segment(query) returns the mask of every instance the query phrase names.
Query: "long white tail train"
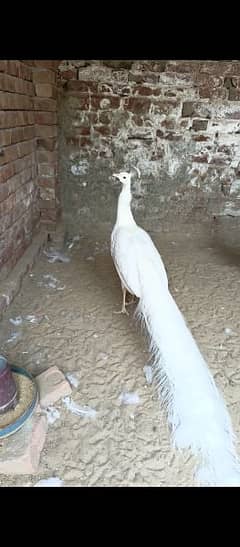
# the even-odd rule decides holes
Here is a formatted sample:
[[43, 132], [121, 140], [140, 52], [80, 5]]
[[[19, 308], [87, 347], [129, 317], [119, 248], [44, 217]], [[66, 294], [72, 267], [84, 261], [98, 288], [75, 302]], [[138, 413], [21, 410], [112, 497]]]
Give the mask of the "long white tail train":
[[176, 303], [167, 288], [163, 284], [150, 264], [146, 262], [141, 271], [141, 297], [136, 311], [137, 315], [144, 319], [150, 339], [150, 349], [153, 356], [153, 365], [162, 399], [168, 411], [168, 418], [172, 433], [173, 444], [180, 449], [189, 447], [193, 454], [199, 457], [199, 466], [196, 477], [199, 482], [207, 485], [226, 486], [240, 486], [240, 466], [234, 444], [235, 438], [229, 414], [224, 401], [215, 384], [214, 380], [186, 323]]

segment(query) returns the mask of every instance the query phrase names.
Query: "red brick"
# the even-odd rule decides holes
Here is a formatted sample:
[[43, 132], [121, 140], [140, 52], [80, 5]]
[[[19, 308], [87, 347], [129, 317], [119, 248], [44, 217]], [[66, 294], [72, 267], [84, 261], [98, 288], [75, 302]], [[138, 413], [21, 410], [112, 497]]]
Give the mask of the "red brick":
[[57, 171], [57, 163], [53, 164], [45, 163], [39, 163], [38, 168], [38, 172], [39, 176], [44, 177], [42, 176], [49, 177], [53, 177], [56, 175]]
[[56, 94], [57, 96], [56, 90], [56, 86], [55, 86], [51, 84], [46, 84], [42, 83], [44, 84], [35, 84], [35, 91], [37, 96], [40, 97], [47, 98], [56, 99]]
[[10, 75], [4, 74], [0, 74], [0, 90], [13, 92], [21, 94], [33, 95], [33, 91], [34, 91], [32, 83], [16, 77]]
[[111, 133], [111, 128], [110, 126], [102, 125], [100, 126], [94, 126], [94, 131], [101, 135], [106, 136], [110, 135]]
[[57, 213], [56, 209], [42, 209], [41, 207], [41, 214], [40, 212], [41, 218], [41, 222], [48, 223], [55, 223], [57, 219]]
[[56, 137], [50, 137], [48, 138], [38, 138], [37, 141], [37, 148], [49, 151], [53, 151], [57, 149], [57, 141]]
[[226, 75], [226, 74], [239, 75], [240, 71], [240, 61], [233, 62], [225, 61], [204, 61], [200, 69], [201, 72], [205, 72], [209, 74]]
[[115, 96], [110, 96], [104, 97], [101, 95], [92, 95], [91, 98], [91, 109], [94, 110], [99, 110], [104, 109], [111, 110], [118, 109], [120, 105], [120, 98]]
[[4, 148], [4, 153], [1, 157], [0, 155], [0, 165], [4, 165], [15, 160], [19, 157], [18, 152], [17, 144], [13, 145], [11, 145]]
[[53, 125], [48, 126], [46, 125], [36, 125], [36, 137], [41, 137], [45, 138], [52, 137], [56, 137], [58, 132], [57, 126]]
[[75, 127], [74, 129], [74, 133], [73, 137], [77, 136], [78, 135], [90, 135], [91, 131], [90, 127]]
[[7, 62], [9, 61], [0, 60], [0, 72], [4, 72], [8, 71], [6, 70], [7, 68]]
[[2, 440], [2, 448], [0, 455], [0, 473], [7, 475], [15, 475], [34, 474], [37, 472], [40, 459], [41, 452], [43, 448], [46, 436], [48, 426], [46, 416], [41, 416], [35, 415], [17, 432], [13, 435], [7, 438]]
[[33, 106], [33, 99], [25, 95], [15, 94], [17, 93], [0, 92], [0, 110], [32, 110]]
[[111, 113], [109, 112], [104, 111], [99, 113], [99, 122], [106, 125], [107, 124], [111, 123], [112, 119]]
[[0, 183], [4, 183], [7, 179], [14, 175], [15, 171], [14, 164], [12, 163], [5, 166], [1, 167], [0, 168]]
[[57, 153], [56, 151], [52, 151], [40, 150], [38, 151], [37, 152], [37, 159], [38, 163], [50, 163], [57, 162]]
[[0, 147], [5, 146], [11, 144], [11, 130], [0, 130]]
[[72, 91], [82, 93], [95, 93], [95, 95], [98, 91], [98, 83], [93, 81], [75, 80], [69, 80], [67, 84], [67, 91]]
[[55, 366], [48, 369], [36, 377], [35, 378], [39, 389], [40, 397], [40, 405], [45, 408], [53, 404], [63, 397], [71, 394], [72, 390], [69, 383], [65, 378], [62, 372]]
[[35, 112], [35, 124], [42, 125], [56, 125], [57, 123], [57, 116], [56, 112]]
[[132, 81], [140, 84], [145, 83], [155, 84], [158, 83], [159, 79], [159, 75], [155, 73], [146, 72], [142, 73], [131, 73], [130, 71], [129, 76], [129, 82], [131, 82]]
[[49, 187], [47, 188], [55, 189], [56, 185], [56, 178], [54, 177], [38, 177], [38, 186], [44, 188]]
[[130, 97], [124, 100], [124, 108], [127, 110], [137, 114], [146, 114], [149, 112], [150, 104], [151, 104], [149, 100], [144, 98], [140, 98]]
[[228, 93], [227, 89], [223, 88], [216, 88], [216, 89], [209, 87], [200, 87], [199, 90], [199, 95], [200, 99], [203, 99], [208, 98], [212, 100], [222, 99], [223, 100], [227, 99]]
[[228, 100], [233, 101], [240, 101], [240, 89], [232, 88], [230, 90], [229, 88]]
[[58, 67], [60, 63], [60, 61], [56, 60], [35, 60], [34, 63], [36, 67], [40, 67], [51, 70], [56, 70]]
[[159, 96], [161, 93], [161, 89], [157, 88], [153, 88], [148, 86], [138, 86], [134, 88], [134, 94], [145, 96]]
[[196, 156], [192, 156], [192, 161], [194, 162], [203, 163], [207, 163], [208, 161], [208, 157], [205, 153], [204, 155]]
[[[168, 115], [171, 114], [174, 109], [178, 106], [178, 102], [174, 100], [158, 100], [156, 99], [152, 101], [152, 107], [154, 114], [164, 114]], [[167, 120], [165, 121], [170, 121], [170, 123], [173, 123], [172, 120]]]
[[45, 111], [56, 111], [57, 109], [57, 103], [55, 99], [41, 98], [35, 97], [34, 100], [34, 110]]
[[193, 134], [192, 139], [197, 142], [201, 142], [208, 141], [209, 139], [209, 137], [205, 135], [194, 135]]
[[189, 61], [171, 61], [167, 63], [166, 71], [169, 72], [174, 71], [172, 72], [181, 73], [187, 73], [198, 72], [201, 68], [202, 64], [201, 62]]
[[55, 84], [56, 82], [56, 74], [54, 71], [50, 70], [40, 69], [36, 69], [34, 70], [33, 71], [33, 81], [34, 83], [43, 84]]

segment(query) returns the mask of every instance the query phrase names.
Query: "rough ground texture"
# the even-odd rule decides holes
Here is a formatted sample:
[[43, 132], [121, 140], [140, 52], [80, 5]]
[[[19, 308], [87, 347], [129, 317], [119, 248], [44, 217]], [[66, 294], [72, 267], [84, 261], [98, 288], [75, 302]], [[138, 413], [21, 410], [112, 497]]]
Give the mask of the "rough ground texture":
[[[121, 305], [121, 290], [109, 254], [110, 227], [102, 233], [89, 235], [65, 250], [72, 260], [68, 263], [49, 263], [44, 253], [39, 257], [31, 274], [25, 278], [20, 292], [5, 314], [1, 324], [0, 339], [0, 350], [13, 363], [24, 366], [35, 375], [56, 364], [64, 373], [73, 372], [80, 384], [72, 390], [72, 401], [81, 406], [87, 405], [98, 412], [95, 418], [74, 415], [61, 401], [55, 405], [61, 415], [49, 428], [38, 471], [35, 476], [15, 477], [0, 476], [0, 485], [32, 485], [41, 479], [56, 476], [63, 480], [66, 486], [193, 486], [193, 460], [188, 453], [176, 454], [171, 447], [165, 413], [161, 408], [152, 385], [147, 384], [143, 369], [149, 359], [146, 340], [132, 317], [135, 306], [129, 306], [130, 317], [113, 314]], [[161, 253], [167, 267], [171, 290], [213, 372], [218, 386], [223, 390], [237, 434], [240, 440], [240, 409], [239, 334], [240, 277], [239, 226], [232, 220], [215, 224], [178, 226], [176, 231], [167, 227], [151, 234]], [[136, 405], [121, 405], [119, 395], [125, 391], [137, 393], [141, 402]], [[25, 319], [20, 326], [13, 326], [8, 320], [20, 315], [24, 317], [32, 313], [40, 320], [35, 323]], [[52, 275], [58, 281], [51, 280], [43, 275]], [[11, 338], [13, 332], [20, 334]]]

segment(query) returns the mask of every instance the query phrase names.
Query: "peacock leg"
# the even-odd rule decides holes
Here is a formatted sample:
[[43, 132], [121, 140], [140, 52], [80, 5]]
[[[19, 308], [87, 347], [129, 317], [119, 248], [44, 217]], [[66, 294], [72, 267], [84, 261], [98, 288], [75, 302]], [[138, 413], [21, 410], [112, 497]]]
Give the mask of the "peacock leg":
[[131, 295], [131, 299], [127, 302], [124, 304], [127, 306], [132, 304], [135, 303], [136, 299], [135, 295]]
[[126, 292], [127, 292], [125, 287], [121, 283], [122, 288], [123, 298], [122, 303], [122, 307], [120, 311], [116, 311], [113, 313], [118, 313], [116, 314], [123, 313], [129, 315], [129, 314], [126, 309]]

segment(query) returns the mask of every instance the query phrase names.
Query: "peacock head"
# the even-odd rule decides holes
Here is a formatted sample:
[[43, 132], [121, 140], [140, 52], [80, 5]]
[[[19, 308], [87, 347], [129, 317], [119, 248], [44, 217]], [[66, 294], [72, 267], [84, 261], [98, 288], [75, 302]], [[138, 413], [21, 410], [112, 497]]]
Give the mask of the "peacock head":
[[123, 186], [130, 184], [131, 180], [132, 173], [124, 172], [124, 171], [117, 174], [113, 174], [112, 176], [116, 178], [121, 182]]
[[121, 182], [123, 186], [128, 185], [130, 185], [131, 179], [135, 174], [133, 170], [134, 169], [136, 170], [139, 178], [140, 178], [140, 172], [138, 168], [134, 167], [130, 172], [123, 171], [119, 173], [111, 175], [116, 178]]

